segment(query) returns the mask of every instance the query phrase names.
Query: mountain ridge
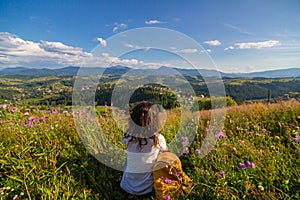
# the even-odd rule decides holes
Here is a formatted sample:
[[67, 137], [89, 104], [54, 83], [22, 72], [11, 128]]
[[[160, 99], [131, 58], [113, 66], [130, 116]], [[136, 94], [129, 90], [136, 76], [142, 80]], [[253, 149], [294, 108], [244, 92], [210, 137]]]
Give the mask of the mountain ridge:
[[220, 76], [228, 78], [295, 78], [300, 77], [300, 68], [296, 68], [280, 69], [263, 71], [259, 72], [241, 73], [227, 73], [215, 70], [201, 69], [187, 69], [175, 67], [170, 67], [162, 66], [157, 69], [134, 69], [124, 66], [117, 65], [107, 68], [98, 68], [86, 67], [82, 68], [75, 66], [70, 66], [62, 68], [55, 69], [43, 68], [32, 68], [22, 67], [8, 68], [0, 69], [0, 76], [55, 76], [59, 75], [64, 76], [76, 76], [79, 71], [79, 75], [85, 76], [97, 74], [110, 74], [121, 75], [127, 73], [134, 75], [172, 75], [179, 74], [183, 75], [196, 76], [213, 77]]

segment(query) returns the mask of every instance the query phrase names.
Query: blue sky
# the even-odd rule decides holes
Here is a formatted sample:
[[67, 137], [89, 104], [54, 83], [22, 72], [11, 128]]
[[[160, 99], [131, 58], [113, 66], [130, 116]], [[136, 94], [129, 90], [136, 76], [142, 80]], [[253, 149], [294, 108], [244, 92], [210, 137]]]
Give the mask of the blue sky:
[[[157, 1], [153, 0], [145, 1], [100, 1], [67, 1], [63, 0], [41, 1], [12, 1], [0, 0], [0, 68], [21, 66], [58, 68], [70, 65], [81, 65], [83, 60], [88, 60], [84, 65], [93, 66], [104, 65], [114, 60], [118, 64], [126, 64], [133, 67], [138, 65], [142, 66], [146, 63], [152, 63], [150, 67], [157, 67], [161, 65], [183, 67], [188, 67], [177, 57], [167, 53], [158, 54], [153, 51], [146, 50], [118, 58], [111, 52], [105, 54], [105, 48], [109, 43], [109, 38], [117, 34], [137, 28], [148, 27], [156, 27], [165, 28], [177, 31], [193, 39], [202, 46], [202, 50], [189, 47], [169, 47], [175, 52], [181, 52], [191, 59], [195, 59], [196, 67], [201, 68], [212, 68], [196, 57], [196, 53], [204, 50], [210, 57], [221, 72], [249, 72], [296, 67], [300, 68], [300, 1], [294, 0], [272, 0], [262, 1], [258, 0], [240, 1], [231, 0], [227, 1], [206, 1], [202, 0], [194, 1], [181, 1], [173, 0]], [[104, 47], [102, 57], [95, 59], [90, 52], [97, 46]], [[122, 45], [132, 50], [136, 50], [143, 46], [142, 44], [123, 41]]]

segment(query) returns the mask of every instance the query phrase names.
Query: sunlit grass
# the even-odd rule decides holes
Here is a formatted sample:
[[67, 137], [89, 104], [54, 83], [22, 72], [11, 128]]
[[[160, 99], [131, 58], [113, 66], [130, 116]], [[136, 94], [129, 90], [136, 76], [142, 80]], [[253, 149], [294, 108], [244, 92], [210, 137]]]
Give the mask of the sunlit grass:
[[[181, 199], [300, 199], [300, 142], [295, 138], [300, 138], [299, 128], [300, 116], [300, 103], [296, 101], [290, 101], [274, 104], [257, 104], [228, 107], [224, 127], [221, 131], [223, 135], [218, 140], [217, 144], [208, 155], [201, 159], [198, 153], [210, 124], [210, 111], [201, 111], [200, 116], [200, 122], [197, 134], [189, 149], [189, 153], [181, 157], [184, 171], [194, 180], [194, 186], [190, 194], [178, 198]], [[33, 107], [28, 116], [23, 113], [25, 106], [8, 105], [0, 110], [0, 199], [124, 199], [125, 197], [119, 187], [122, 172], [104, 166], [90, 154], [82, 143], [75, 128], [73, 117], [77, 113], [65, 112], [63, 108], [47, 108]], [[109, 108], [100, 108], [97, 112], [97, 118], [109, 140], [120, 147], [124, 148], [120, 142], [122, 135], [119, 125], [113, 119]], [[169, 142], [173, 139], [180, 123], [180, 110], [167, 111], [165, 126], [161, 132]], [[244, 168], [240, 168], [249, 162], [255, 164]], [[35, 117], [31, 125], [30, 122], [29, 117]], [[8, 111], [11, 107], [15, 107], [14, 112]], [[125, 198], [135, 199], [134, 195]]]

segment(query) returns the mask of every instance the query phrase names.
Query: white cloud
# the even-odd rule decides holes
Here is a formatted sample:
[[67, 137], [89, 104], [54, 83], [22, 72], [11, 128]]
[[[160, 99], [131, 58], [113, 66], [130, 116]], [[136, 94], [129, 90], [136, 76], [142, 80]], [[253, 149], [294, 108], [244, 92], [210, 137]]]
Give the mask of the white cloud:
[[151, 25], [155, 24], [159, 24], [164, 23], [158, 20], [149, 20], [144, 22], [146, 23], [144, 24]]
[[114, 27], [112, 30], [114, 33], [119, 31], [120, 30], [128, 29], [126, 28], [128, 27], [127, 24], [121, 23], [116, 23], [115, 22]]
[[137, 49], [141, 49], [146, 50], [146, 51], [150, 49], [150, 47], [141, 46], [133, 44], [125, 43], [124, 42], [124, 46], [129, 47], [127, 48]]
[[235, 48], [232, 46], [230, 46], [224, 49], [225, 51], [229, 50], [233, 50]]
[[203, 43], [214, 46], [218, 46], [222, 44], [221, 43], [219, 40], [213, 40], [209, 41], [206, 41]]
[[224, 49], [225, 51], [229, 50], [238, 49], [255, 49], [268, 48], [280, 45], [280, 42], [276, 40], [267, 40], [269, 41], [257, 42], [253, 42], [239, 43], [235, 43], [233, 47], [232, 45]]
[[106, 40], [105, 40], [102, 38], [97, 38], [97, 41], [99, 41], [102, 47], [106, 47], [107, 43]]
[[209, 53], [213, 51], [210, 49], [206, 49], [206, 53], [207, 51]]
[[251, 48], [258, 49], [270, 47], [273, 47], [281, 44], [280, 43], [280, 42], [276, 40], [267, 40], [269, 41], [259, 42], [253, 42], [241, 43], [237, 43], [234, 45], [238, 47], [236, 48], [243, 49], [253, 49]]
[[195, 53], [199, 50], [191, 48], [185, 48], [187, 49], [183, 49], [175, 51], [175, 52], [182, 53]]
[[71, 65], [76, 66], [101, 67], [105, 67], [115, 65], [122, 65], [132, 67], [138, 67], [142, 68], [157, 67], [163, 65], [158, 62], [144, 62], [140, 60], [134, 59], [122, 59], [118, 57], [112, 56], [107, 53], [105, 53], [96, 56], [88, 52], [84, 52], [82, 48], [74, 47], [58, 42], [43, 41], [37, 42], [23, 40], [23, 39], [13, 34], [0, 32], [0, 68], [13, 67], [21, 66], [28, 67], [40, 68], [44, 67], [51, 68], [57, 68], [69, 66]]

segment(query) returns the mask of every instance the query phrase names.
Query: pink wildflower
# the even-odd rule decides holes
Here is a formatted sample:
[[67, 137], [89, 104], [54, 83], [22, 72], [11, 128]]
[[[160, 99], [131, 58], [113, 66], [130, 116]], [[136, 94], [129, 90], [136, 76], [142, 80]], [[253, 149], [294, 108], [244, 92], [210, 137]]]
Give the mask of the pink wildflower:
[[186, 147], [185, 149], [184, 147], [183, 154], [188, 154], [189, 153], [189, 149]]
[[225, 172], [223, 171], [221, 171], [220, 174], [224, 179], [225, 176]]

